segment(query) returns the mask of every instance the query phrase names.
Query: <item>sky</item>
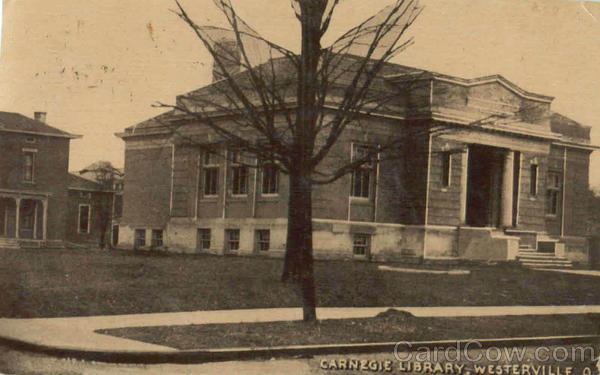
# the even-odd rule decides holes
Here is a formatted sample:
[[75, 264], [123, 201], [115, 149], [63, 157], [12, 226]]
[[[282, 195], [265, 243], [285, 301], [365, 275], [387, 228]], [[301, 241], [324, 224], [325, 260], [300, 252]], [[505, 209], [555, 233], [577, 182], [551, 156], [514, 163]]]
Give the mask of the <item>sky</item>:
[[[175, 8], [174, 0], [3, 0], [0, 60], [0, 110], [20, 113], [32, 117], [34, 111], [46, 111], [48, 124], [84, 137], [71, 142], [70, 170], [78, 170], [98, 160], [107, 160], [119, 167], [123, 165], [124, 143], [113, 134], [164, 111], [151, 106], [158, 102], [173, 103], [176, 96], [209, 83], [211, 60], [191, 31], [171, 10]], [[600, 3], [558, 0], [422, 0], [423, 12], [409, 31], [416, 43], [393, 60], [399, 63], [467, 78], [499, 73], [526, 90], [555, 97], [552, 109], [592, 128], [592, 142], [600, 145]], [[291, 49], [298, 49], [299, 29], [288, 0], [232, 0], [240, 15], [263, 36]], [[331, 40], [389, 3], [392, 0], [344, 0], [337, 11], [325, 41]], [[183, 5], [198, 23], [221, 25], [222, 21], [211, 0], [181, 0]], [[592, 157], [590, 184], [600, 189], [600, 150]]]

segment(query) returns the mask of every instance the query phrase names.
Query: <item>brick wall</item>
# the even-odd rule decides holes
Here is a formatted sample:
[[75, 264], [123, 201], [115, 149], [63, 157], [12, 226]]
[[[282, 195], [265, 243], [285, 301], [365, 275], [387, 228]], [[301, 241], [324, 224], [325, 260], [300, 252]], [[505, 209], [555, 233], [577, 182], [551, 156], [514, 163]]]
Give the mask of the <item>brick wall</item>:
[[[67, 240], [76, 243], [87, 243], [100, 244], [102, 233], [102, 222], [108, 220], [106, 227], [106, 231], [104, 234], [104, 244], [110, 244], [110, 214], [112, 210], [112, 193], [104, 192], [93, 192], [82, 190], [77, 190], [69, 189], [68, 200], [69, 213], [66, 225]], [[89, 205], [91, 210], [90, 213], [89, 232], [79, 232], [79, 205]]]
[[[463, 158], [468, 158], [468, 154], [460, 151], [467, 146], [463, 143], [435, 137], [432, 141], [430, 178], [428, 212], [428, 224], [435, 225], [446, 225], [455, 226], [460, 224], [461, 190], [461, 181], [462, 173], [467, 173], [461, 169]], [[450, 156], [450, 180], [449, 186], [444, 186], [442, 179], [443, 177], [443, 160], [447, 152]]]
[[[69, 138], [63, 138], [13, 133], [0, 133], [0, 148], [2, 152], [2, 158], [0, 158], [0, 188], [38, 192], [51, 194], [48, 201], [47, 238], [51, 240], [63, 240], [65, 236], [65, 224], [67, 217], [67, 193], [69, 153]], [[34, 165], [34, 183], [23, 182], [23, 148], [37, 150]]]
[[564, 236], [582, 236], [586, 235], [586, 224], [589, 213], [589, 207], [586, 198], [589, 193], [589, 160], [590, 152], [585, 150], [567, 149], [566, 178], [564, 183], [565, 195], [565, 219]]
[[170, 145], [166, 144], [162, 147], [131, 149], [125, 149], [125, 179], [123, 195], [123, 216], [120, 224], [127, 226], [145, 228], [153, 227], [163, 228], [168, 220], [171, 200], [171, 171], [172, 149]]

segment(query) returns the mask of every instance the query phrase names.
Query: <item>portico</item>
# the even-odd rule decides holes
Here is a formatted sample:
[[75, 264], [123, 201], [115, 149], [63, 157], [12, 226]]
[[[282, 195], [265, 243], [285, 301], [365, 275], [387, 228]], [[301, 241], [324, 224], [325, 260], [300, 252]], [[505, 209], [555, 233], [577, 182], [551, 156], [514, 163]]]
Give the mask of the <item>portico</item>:
[[476, 227], [489, 227], [506, 228], [515, 226], [517, 219], [516, 215], [519, 189], [518, 184], [518, 177], [520, 173], [520, 153], [510, 149], [473, 144], [468, 147], [466, 161], [462, 167], [468, 172], [464, 174], [465, 178], [461, 182], [461, 191], [466, 192], [461, 195], [461, 223]]
[[44, 241], [47, 239], [48, 193], [7, 191], [8, 190], [0, 190], [0, 237], [28, 240], [40, 240]]

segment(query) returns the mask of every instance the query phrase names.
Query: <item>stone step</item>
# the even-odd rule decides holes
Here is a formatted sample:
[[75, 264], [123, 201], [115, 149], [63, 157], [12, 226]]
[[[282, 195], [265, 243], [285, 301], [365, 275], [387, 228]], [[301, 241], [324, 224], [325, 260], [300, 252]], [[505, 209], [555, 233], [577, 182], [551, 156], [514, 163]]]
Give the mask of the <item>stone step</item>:
[[548, 268], [552, 269], [557, 268], [563, 269], [566, 268], [572, 268], [572, 264], [563, 263], [561, 264], [546, 263], [528, 262], [524, 262], [520, 263], [525, 267], [530, 268]]
[[19, 246], [22, 248], [41, 248], [43, 247], [43, 243], [41, 241], [27, 240], [20, 240], [19, 242]]
[[571, 265], [572, 263], [568, 260], [518, 260], [523, 264], [528, 263], [547, 264], [562, 264]]
[[12, 238], [0, 238], [0, 248], [16, 249], [20, 248], [19, 243], [16, 239]]
[[563, 257], [559, 257], [552, 255], [547, 255], [527, 254], [522, 254], [518, 253], [516, 258], [525, 259], [552, 259], [563, 260], [567, 260], [567, 259]]

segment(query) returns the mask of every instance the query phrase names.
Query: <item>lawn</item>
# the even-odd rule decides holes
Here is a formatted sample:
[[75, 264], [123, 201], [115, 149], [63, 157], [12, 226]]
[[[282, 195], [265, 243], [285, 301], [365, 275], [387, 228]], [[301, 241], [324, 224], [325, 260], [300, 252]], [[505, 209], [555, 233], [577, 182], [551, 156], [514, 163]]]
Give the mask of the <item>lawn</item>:
[[600, 333], [600, 317], [595, 315], [513, 316], [453, 318], [420, 318], [386, 312], [374, 318], [323, 320], [313, 325], [297, 321], [289, 322], [191, 325], [124, 328], [97, 331], [101, 333], [185, 350], [194, 349], [244, 347], [266, 347], [296, 345], [310, 345], [354, 343], [473, 339], [569, 335], [591, 335]]
[[[142, 313], [245, 308], [300, 306], [300, 300], [279, 278], [282, 267], [282, 259], [213, 256], [207, 255], [152, 255], [121, 251], [77, 250], [32, 250], [0, 250], [1, 317], [44, 317]], [[378, 270], [375, 263], [344, 261], [318, 261], [315, 266], [319, 306], [438, 306], [592, 304], [600, 304], [599, 278], [595, 277], [530, 270], [512, 265], [470, 267], [471, 273], [467, 275], [410, 274]]]

